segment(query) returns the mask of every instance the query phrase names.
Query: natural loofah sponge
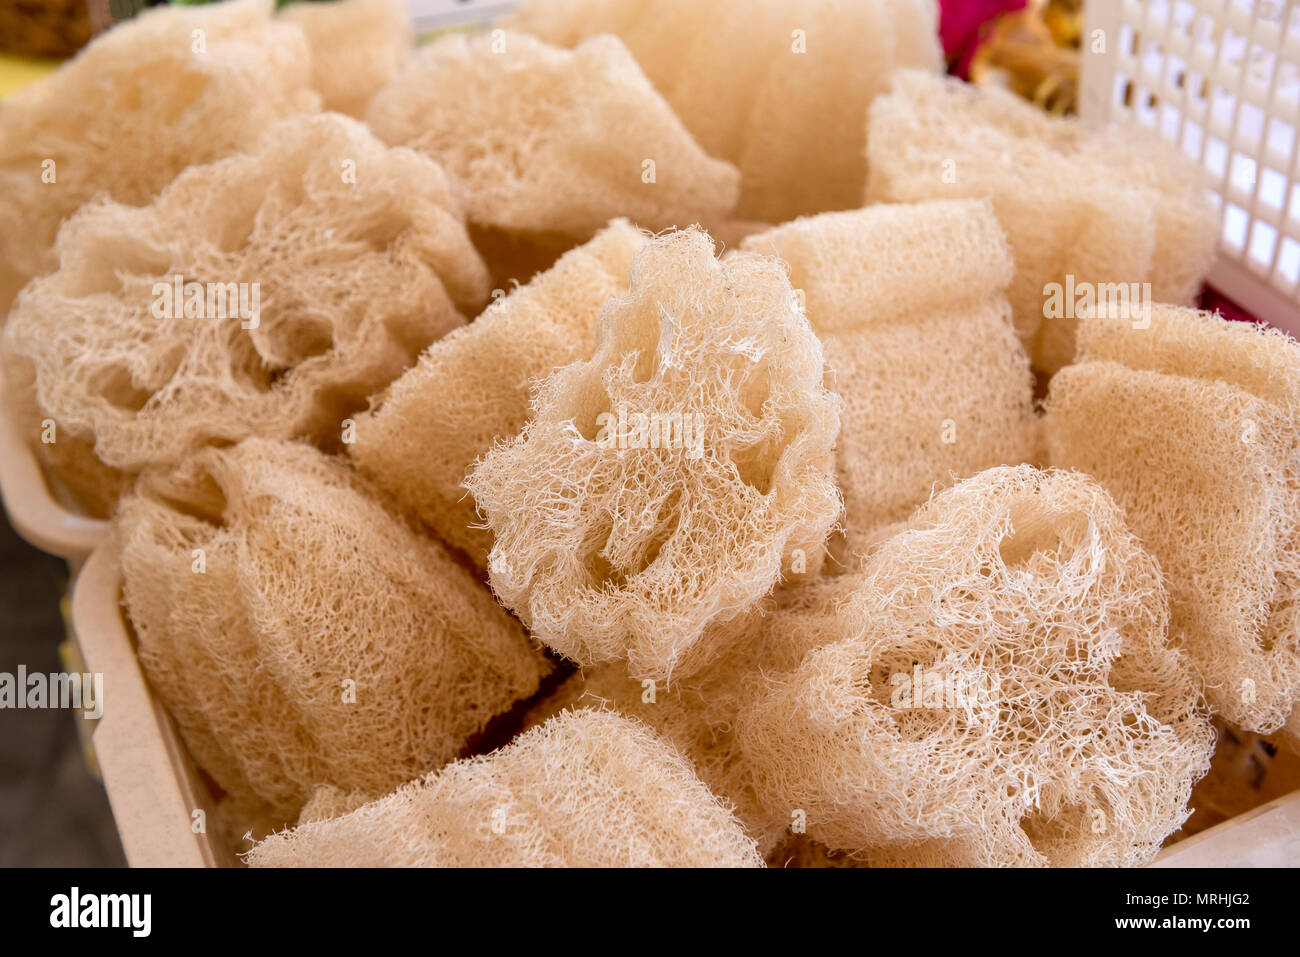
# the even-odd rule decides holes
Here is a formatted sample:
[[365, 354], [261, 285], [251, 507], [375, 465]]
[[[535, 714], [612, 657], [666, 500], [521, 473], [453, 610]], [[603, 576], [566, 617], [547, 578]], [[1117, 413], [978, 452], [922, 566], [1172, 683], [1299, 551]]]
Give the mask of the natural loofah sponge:
[[525, 0], [506, 23], [554, 43], [570, 47], [597, 34], [612, 33], [620, 37], [685, 125], [709, 153], [735, 163], [742, 173], [740, 217], [778, 223], [805, 214], [859, 206], [865, 177], [863, 117], [871, 100], [885, 89], [889, 72], [901, 66], [939, 70], [943, 60], [937, 39], [937, 7], [933, 0], [718, 0], [704, 5], [693, 0], [614, 0]]
[[939, 486], [997, 465], [1031, 461], [1039, 441], [1028, 357], [1014, 333], [1004, 289], [1014, 269], [1001, 229], [987, 201], [962, 200], [869, 208], [802, 219], [746, 239], [741, 248], [777, 256], [789, 265], [792, 285], [803, 292], [807, 315], [826, 351], [831, 387], [845, 400], [836, 463], [845, 502], [845, 549], [856, 553], [882, 525], [902, 521]]
[[841, 510], [830, 453], [839, 427], [838, 399], [823, 387], [823, 355], [778, 262], [743, 252], [718, 262], [709, 235], [692, 228], [651, 241], [633, 260], [629, 292], [610, 301], [602, 313], [593, 358], [562, 369], [540, 386], [533, 419], [512, 443], [497, 446], [465, 481], [496, 537], [489, 564], [495, 593], [548, 645], [582, 665], [625, 659], [637, 677], [686, 676], [723, 652], [742, 630], [745, 615], [787, 572], [817, 571], [827, 533]]
[[[1051, 117], [1007, 91], [971, 85], [919, 71], [902, 71], [894, 76], [892, 91], [871, 104], [868, 136], [868, 201], [909, 202], [939, 198], [990, 197], [1009, 239], [1017, 270], [1009, 291], [1017, 329], [1030, 349], [1035, 367], [1049, 373], [1070, 362], [1074, 352], [1075, 306], [1087, 288], [1095, 295], [1133, 292], [1131, 284], [1151, 283], [1147, 301], [1190, 303], [1212, 261], [1217, 237], [1217, 217], [1196, 165], [1153, 132], [1117, 124], [1101, 130], [1087, 130], [1076, 120]], [[1060, 316], [1052, 310], [1048, 285], [1061, 285]]]
[[323, 108], [340, 112], [361, 119], [374, 95], [392, 79], [413, 53], [414, 46], [409, 9], [405, 0], [331, 0], [327, 2], [295, 3], [285, 8], [279, 17], [302, 28], [310, 48], [312, 87], [321, 94]]
[[1045, 430], [1052, 464], [1082, 469], [1101, 481], [1125, 510], [1132, 527], [1161, 562], [1170, 590], [1174, 634], [1200, 673], [1209, 703], [1234, 726], [1269, 734], [1284, 723], [1300, 695], [1300, 346], [1282, 333], [1175, 307], [1155, 306], [1147, 329], [1119, 319], [1089, 318], [1079, 324], [1079, 363], [1059, 372], [1050, 385]]
[[356, 463], [396, 500], [426, 523], [446, 542], [461, 549], [485, 569], [492, 539], [462, 483], [471, 466], [497, 442], [514, 438], [528, 421], [531, 385], [561, 367], [592, 356], [599, 311], [609, 297], [626, 289], [632, 256], [645, 244], [645, 236], [625, 221], [615, 221], [586, 244], [565, 254], [551, 269], [496, 302], [474, 321], [431, 345], [415, 366], [393, 383], [372, 412], [357, 417], [356, 443], [349, 448]]
[[809, 838], [873, 859], [915, 863], [1096, 865], [1143, 863], [1183, 821], [1192, 784], [1207, 768], [1213, 735], [1182, 653], [1167, 647], [1168, 606], [1158, 565], [1124, 526], [1120, 510], [1099, 485], [1084, 475], [1023, 467], [991, 469], [937, 495], [896, 535], [874, 549], [852, 594], [832, 610], [841, 639], [808, 652], [798, 667], [755, 686], [735, 732], [759, 797], [770, 811], [804, 811]]
[[440, 169], [412, 151], [386, 148], [360, 124], [337, 114], [291, 116], [268, 132], [256, 150], [184, 172], [152, 205], [136, 208], [109, 202], [90, 204], [69, 221], [60, 237], [61, 268], [24, 289], [6, 328], [7, 349], [34, 362], [37, 405], [68, 435], [92, 443], [103, 462], [127, 472], [174, 463], [206, 444], [234, 441], [249, 435], [337, 442], [344, 437], [344, 419], [414, 362], [422, 348], [463, 322], [456, 306], [472, 308], [486, 296], [486, 278]]
[[567, 713], [529, 731], [501, 750], [454, 764], [333, 820], [310, 822], [271, 837], [254, 847], [247, 859], [251, 866], [608, 867], [762, 867], [762, 859], [726, 807], [699, 781], [679, 753], [639, 723], [608, 712], [585, 710]]
[[696, 144], [617, 38], [599, 36], [568, 52], [526, 35], [496, 31], [478, 36], [449, 35], [429, 45], [374, 99], [367, 117], [376, 134], [390, 143], [410, 146], [437, 159], [457, 179], [469, 218], [476, 224], [520, 233], [558, 233], [585, 239], [615, 216], [625, 216], [639, 225], [656, 229], [727, 217], [736, 201], [739, 174], [729, 164], [711, 158]]
[[6, 97], [0, 105], [0, 261], [25, 276], [42, 275], [59, 265], [53, 246], [59, 223], [95, 196], [105, 195], [127, 204], [145, 204], [189, 165], [205, 163], [253, 145], [267, 128], [288, 113], [317, 107], [317, 98], [309, 90], [310, 59], [305, 38], [294, 25], [273, 21], [271, 0], [233, 0], [204, 7], [168, 6], [148, 10], [94, 40], [79, 56], [50, 76]]
[[318, 784], [376, 796], [453, 759], [489, 719], [536, 691], [547, 660], [479, 582], [436, 542], [411, 532], [344, 464], [304, 445], [251, 439], [231, 448], [200, 452], [179, 474], [142, 478], [140, 492], [123, 500], [117, 519], [126, 607], [139, 639], [139, 658], [149, 681], [174, 718], [191, 753], [223, 790], [239, 798], [260, 798], [283, 820], [293, 820]]

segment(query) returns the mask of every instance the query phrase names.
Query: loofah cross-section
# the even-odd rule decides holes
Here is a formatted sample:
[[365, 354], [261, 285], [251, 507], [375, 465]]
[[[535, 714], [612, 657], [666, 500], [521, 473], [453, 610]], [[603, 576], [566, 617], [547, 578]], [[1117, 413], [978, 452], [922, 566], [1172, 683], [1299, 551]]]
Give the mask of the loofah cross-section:
[[815, 572], [823, 557], [825, 539], [841, 508], [833, 477], [832, 447], [839, 427], [838, 398], [824, 388], [822, 348], [802, 315], [780, 263], [744, 252], [718, 262], [709, 235], [694, 229], [659, 237], [633, 259], [629, 292], [608, 302], [600, 318], [594, 356], [559, 371], [540, 386], [532, 420], [514, 442], [499, 445], [481, 460], [465, 482], [495, 535], [489, 565], [494, 591], [547, 645], [583, 665], [624, 659], [637, 677], [685, 676], [720, 655], [741, 636], [746, 615], [787, 573]]
[[489, 720], [534, 692], [550, 665], [514, 620], [494, 602], [489, 592], [438, 543], [416, 534], [395, 517], [347, 465], [304, 445], [251, 438], [227, 450], [204, 450], [179, 472], [143, 478], [139, 492], [123, 500], [117, 520], [127, 612], [138, 636], [140, 661], [151, 685], [174, 718], [191, 753], [223, 790], [246, 803], [264, 802], [280, 821], [293, 820], [319, 784], [376, 797], [453, 759]]
[[[250, 866], [607, 867], [762, 867], [762, 858], [727, 808], [700, 782], [681, 755], [640, 723], [609, 712], [584, 710], [565, 713], [527, 732], [498, 752], [458, 762], [334, 819], [315, 818], [259, 843], [246, 857]], [[312, 814], [328, 814], [348, 807], [335, 795], [315, 804]]]

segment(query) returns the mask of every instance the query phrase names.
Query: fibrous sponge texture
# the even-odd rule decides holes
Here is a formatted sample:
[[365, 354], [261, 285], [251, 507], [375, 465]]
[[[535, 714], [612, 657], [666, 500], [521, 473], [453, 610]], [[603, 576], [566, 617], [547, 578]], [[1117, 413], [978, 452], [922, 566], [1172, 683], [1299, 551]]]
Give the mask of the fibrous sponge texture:
[[708, 156], [685, 129], [616, 37], [596, 37], [571, 51], [550, 46], [528, 35], [496, 31], [477, 36], [450, 35], [427, 46], [372, 102], [367, 119], [377, 135], [393, 145], [408, 145], [437, 159], [456, 179], [469, 217], [475, 224], [522, 233], [559, 233], [585, 239], [614, 217], [625, 216], [638, 225], [656, 229], [727, 217], [735, 203], [739, 176], [731, 165]]
[[138, 636], [140, 661], [152, 687], [171, 712], [193, 757], [227, 793], [246, 800], [261, 799], [283, 820], [292, 820], [319, 784], [376, 797], [453, 759], [488, 720], [535, 691], [548, 666], [543, 655], [477, 580], [434, 541], [416, 534], [390, 513], [346, 465], [304, 445], [252, 439], [226, 450], [204, 450], [171, 476], [142, 479], [140, 492], [123, 500], [117, 520], [122, 554], [125, 605]]
[[0, 106], [0, 261], [27, 276], [44, 274], [59, 265], [53, 246], [59, 223], [95, 196], [105, 195], [125, 204], [145, 204], [188, 165], [204, 163], [251, 146], [278, 119], [297, 110], [316, 108], [318, 98], [309, 90], [310, 58], [305, 38], [294, 25], [273, 21], [271, 0], [237, 0], [200, 8], [169, 6], [147, 11], [96, 39], [65, 67], [4, 99]]
[[1013, 329], [1004, 289], [1014, 269], [1000, 226], [986, 201], [960, 200], [904, 205], [886, 205], [801, 219], [744, 240], [741, 248], [777, 256], [789, 265], [791, 284], [803, 293], [807, 315], [825, 348], [832, 388], [845, 400], [835, 461], [845, 502], [845, 548], [856, 553], [879, 527], [903, 520], [939, 486], [994, 466], [1030, 461], [1039, 441], [1029, 360]]
[[280, 17], [302, 29], [310, 48], [312, 86], [321, 96], [323, 108], [362, 119], [371, 100], [393, 77], [412, 55], [414, 50], [410, 13], [405, 0], [332, 0], [326, 3], [296, 3], [286, 7]]
[[1113, 865], [1147, 862], [1184, 819], [1192, 784], [1207, 768], [1213, 737], [1194, 679], [1181, 653], [1167, 646], [1168, 607], [1158, 564], [1124, 526], [1122, 514], [1100, 485], [1085, 476], [1023, 467], [990, 469], [941, 493], [916, 512], [905, 529], [873, 550], [853, 593], [832, 608], [841, 638], [807, 653], [798, 667], [756, 686], [737, 726], [737, 738], [758, 793], [768, 810], [804, 811], [808, 837], [875, 862], [981, 865], [996, 864]]
[[1174, 634], [1198, 669], [1210, 704], [1232, 725], [1267, 734], [1280, 728], [1300, 695], [1300, 347], [1284, 334], [1190, 310], [1157, 305], [1147, 329], [1119, 319], [1091, 318], [1080, 321], [1079, 362], [1060, 371], [1051, 381], [1045, 430], [1052, 464], [1084, 470], [1104, 484], [1124, 510], [1133, 529], [1157, 557], [1168, 579]]
[[727, 867], [762, 866], [762, 858], [727, 808], [699, 780], [679, 753], [640, 723], [609, 712], [584, 710], [565, 713], [527, 732], [499, 751], [459, 762], [333, 820], [309, 822], [265, 840], [248, 853], [251, 866], [626, 867]]
[[190, 169], [145, 208], [107, 202], [90, 204], [70, 220], [59, 238], [60, 270], [35, 281], [22, 293], [6, 328], [7, 348], [34, 363], [37, 403], [67, 434], [92, 442], [102, 461], [126, 472], [175, 463], [201, 446], [257, 435], [339, 442], [346, 417], [413, 363], [423, 347], [464, 322], [456, 307], [472, 308], [486, 298], [486, 273], [470, 242], [445, 178], [434, 162], [412, 151], [385, 147], [360, 124], [336, 113], [288, 117], [269, 132], [255, 151]]
[[[1087, 295], [1112, 297], [1120, 308], [1133, 300], [1132, 283], [1146, 302], [1190, 303], [1214, 257], [1218, 220], [1198, 167], [1152, 131], [1119, 125], [1088, 131], [1076, 120], [1050, 117], [1010, 92], [941, 78], [921, 71], [902, 71], [894, 76], [892, 90], [870, 106], [867, 201], [910, 202], [941, 198], [990, 197], [1010, 243], [1017, 270], [1009, 290], [1016, 328], [1030, 349], [1035, 367], [1050, 373], [1071, 361], [1074, 351], [1076, 301]], [[1051, 303], [1048, 285], [1060, 285], [1060, 302]], [[1140, 284], [1150, 282], [1149, 296]]]
[[645, 244], [645, 236], [625, 221], [615, 221], [586, 244], [565, 254], [552, 268], [497, 301], [473, 322], [432, 344], [415, 366], [393, 383], [372, 412], [357, 417], [356, 441], [349, 450], [363, 471], [450, 544], [461, 549], [485, 569], [492, 540], [463, 484], [469, 468], [498, 441], [514, 438], [529, 420], [530, 386], [571, 362], [588, 359], [594, 350], [597, 319], [605, 300], [626, 289], [632, 256]]
[[626, 659], [631, 674], [657, 678], [687, 674], [720, 654], [738, 636], [745, 614], [790, 571], [817, 570], [827, 533], [841, 511], [831, 452], [839, 426], [837, 398], [823, 387], [823, 353], [778, 262], [743, 252], [718, 262], [709, 235], [693, 228], [652, 240], [633, 260], [629, 292], [610, 301], [601, 315], [593, 358], [561, 369], [540, 387], [532, 420], [513, 442], [495, 447], [465, 481], [495, 535], [489, 566], [495, 593], [549, 646], [583, 665]]
[[742, 191], [737, 214], [743, 218], [776, 223], [804, 214], [859, 207], [865, 175], [863, 118], [872, 99], [886, 88], [888, 74], [898, 66], [939, 70], [943, 59], [937, 41], [937, 7], [933, 0], [724, 0], [703, 4], [690, 0], [617, 0], [605, 3], [588, 0], [525, 0], [507, 23], [552, 42], [568, 46], [602, 33], [619, 35], [688, 129], [710, 154], [729, 160], [741, 170]]

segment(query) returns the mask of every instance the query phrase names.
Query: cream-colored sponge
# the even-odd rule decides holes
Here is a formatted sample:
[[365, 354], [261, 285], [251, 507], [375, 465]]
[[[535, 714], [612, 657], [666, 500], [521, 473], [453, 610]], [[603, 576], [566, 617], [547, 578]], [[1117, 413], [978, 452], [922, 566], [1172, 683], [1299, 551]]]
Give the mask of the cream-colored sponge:
[[272, 127], [255, 151], [187, 170], [147, 207], [94, 202], [69, 220], [59, 239], [60, 269], [25, 288], [5, 330], [7, 349], [34, 362], [37, 405], [67, 434], [91, 443], [104, 463], [128, 472], [175, 463], [200, 447], [254, 435], [345, 442], [345, 419], [409, 366], [427, 344], [464, 322], [456, 307], [472, 309], [486, 297], [486, 277], [441, 170], [424, 155], [384, 146], [359, 123], [337, 114], [300, 114]]
[[867, 857], [901, 863], [1104, 865], [1144, 863], [1185, 819], [1192, 784], [1207, 768], [1213, 735], [1184, 655], [1167, 645], [1168, 606], [1158, 565], [1124, 524], [1122, 514], [1100, 485], [1083, 475], [1023, 467], [990, 469], [941, 493], [916, 512], [905, 529], [873, 550], [854, 591], [831, 608], [840, 639], [809, 651], [796, 669], [756, 684], [737, 724], [737, 739], [758, 795], [770, 813], [803, 811], [809, 838]]
[[506, 23], [555, 43], [570, 46], [602, 33], [618, 35], [685, 125], [709, 153], [735, 163], [742, 173], [740, 217], [775, 223], [806, 214], [859, 206], [865, 177], [863, 117], [871, 100], [885, 89], [890, 71], [901, 66], [940, 70], [942, 57], [937, 38], [937, 4], [929, 0], [684, 0], [525, 0]]
[[458, 762], [333, 820], [311, 821], [259, 843], [246, 857], [251, 866], [608, 867], [762, 867], [762, 858], [727, 808], [698, 779], [681, 755], [640, 723], [608, 712], [584, 710], [566, 713], [525, 733], [500, 751]]
[[540, 386], [533, 419], [513, 442], [496, 446], [465, 481], [495, 535], [488, 568], [496, 595], [546, 644], [582, 665], [625, 659], [632, 675], [655, 678], [683, 677], [722, 653], [739, 635], [746, 613], [788, 573], [820, 566], [826, 535], [840, 511], [831, 450], [839, 427], [838, 398], [823, 387], [823, 353], [778, 262], [745, 252], [717, 261], [709, 235], [693, 228], [652, 240], [633, 260], [629, 292], [611, 300], [601, 315], [593, 358], [562, 369]]
[[319, 784], [376, 797], [457, 757], [469, 738], [516, 701], [532, 694], [549, 667], [544, 656], [478, 581], [436, 542], [418, 535], [394, 515], [345, 464], [304, 445], [252, 438], [228, 449], [202, 451], [176, 473], [142, 478], [138, 493], [123, 499], [117, 521], [124, 580], [124, 601], [139, 640], [138, 655], [150, 684], [175, 719], [191, 754], [225, 792], [242, 799], [264, 801], [282, 821], [293, 820]]
[[803, 292], [808, 319], [822, 340], [830, 370], [829, 385], [845, 400], [836, 463], [845, 502], [845, 550], [859, 553], [880, 527], [903, 520], [938, 487], [993, 466], [1031, 461], [1039, 441], [1029, 360], [1013, 329], [1004, 289], [1014, 269], [1001, 229], [987, 201], [959, 200], [905, 205], [886, 205], [801, 219], [744, 240], [741, 248], [775, 255], [789, 265], [792, 285]]
[[1084, 319], [1079, 326], [1079, 362], [1059, 372], [1051, 381], [1045, 430], [1052, 464], [1081, 469], [1098, 478], [1124, 509], [1132, 527], [1158, 559], [1169, 583], [1174, 634], [1198, 669], [1210, 704], [1234, 726], [1268, 734], [1282, 726], [1300, 695], [1300, 346], [1282, 333], [1186, 309], [1156, 305], [1148, 329], [1110, 318]]
[[529, 35], [495, 31], [477, 36], [449, 35], [427, 46], [373, 101], [367, 119], [377, 134], [389, 143], [410, 146], [435, 158], [456, 178], [470, 219], [476, 224], [521, 233], [560, 233], [584, 239], [618, 215], [653, 230], [728, 217], [737, 197], [738, 173], [728, 164], [709, 157], [694, 141], [616, 37], [593, 38], [572, 51], [552, 47]]
[[[909, 70], [894, 75], [891, 93], [872, 102], [868, 136], [868, 201], [909, 202], [941, 198], [990, 197], [1010, 242], [1017, 270], [1009, 290], [1016, 327], [1031, 351], [1035, 367], [1049, 374], [1073, 359], [1077, 304], [1089, 294], [1113, 296], [1122, 309], [1121, 290], [1102, 287], [1121, 283], [1145, 302], [1188, 303], [1194, 298], [1214, 256], [1218, 220], [1197, 166], [1152, 131], [1120, 125], [1089, 131], [1076, 120], [1051, 117], [1007, 91]], [[1060, 298], [1053, 302], [1049, 283], [1060, 285]], [[1140, 284], [1151, 283], [1148, 297]]]
[[309, 90], [310, 58], [305, 38], [294, 25], [272, 20], [272, 0], [234, 0], [202, 7], [168, 6], [148, 10], [101, 36], [57, 72], [7, 96], [0, 105], [0, 261], [26, 276], [42, 275], [59, 265], [53, 242], [62, 220], [97, 195], [136, 205], [146, 203], [184, 169], [252, 146], [267, 128], [286, 114], [316, 107], [319, 99]]
[[392, 79], [411, 56], [414, 48], [410, 14], [406, 0], [331, 0], [327, 2], [294, 3], [284, 9], [279, 17], [300, 27], [310, 47], [312, 87], [321, 95], [323, 108], [340, 112], [361, 119], [374, 95]]
[[433, 343], [414, 367], [393, 383], [372, 412], [357, 416], [356, 442], [349, 447], [355, 462], [396, 500], [419, 517], [446, 542], [461, 549], [485, 570], [492, 539], [463, 484], [469, 468], [498, 441], [512, 439], [528, 421], [531, 387], [561, 367], [592, 356], [599, 311], [609, 297], [626, 290], [632, 257], [646, 242], [645, 236], [625, 221], [615, 221], [586, 244], [565, 254], [553, 267], [496, 302], [470, 324]]

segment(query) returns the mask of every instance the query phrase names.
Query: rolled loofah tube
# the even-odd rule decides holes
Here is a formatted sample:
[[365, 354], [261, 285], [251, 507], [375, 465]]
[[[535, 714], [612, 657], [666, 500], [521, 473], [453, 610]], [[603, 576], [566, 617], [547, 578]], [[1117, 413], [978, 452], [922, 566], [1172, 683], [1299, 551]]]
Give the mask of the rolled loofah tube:
[[356, 122], [336, 114], [292, 116], [270, 130], [255, 151], [187, 170], [152, 204], [138, 208], [107, 202], [88, 205], [69, 221], [58, 240], [62, 266], [24, 289], [5, 330], [5, 349], [34, 363], [35, 404], [70, 437], [92, 444], [102, 462], [126, 473], [173, 464], [203, 446], [259, 435], [336, 444], [349, 438], [344, 420], [411, 364], [426, 345], [464, 322], [456, 307], [473, 308], [487, 296], [485, 269], [473, 250], [445, 178], [435, 163], [409, 150], [387, 148]]
[[1132, 527], [1159, 560], [1169, 583], [1174, 634], [1198, 669], [1209, 702], [1231, 725], [1267, 734], [1281, 728], [1300, 696], [1300, 346], [1283, 334], [1183, 308], [1156, 306], [1148, 329], [1120, 319], [1088, 318], [1079, 323], [1079, 361], [1052, 378], [1045, 429], [1052, 464], [1084, 470], [1101, 481], [1125, 510]]
[[871, 861], [897, 863], [1105, 865], [1144, 863], [1185, 819], [1192, 784], [1207, 768], [1214, 737], [1186, 657], [1167, 645], [1168, 606], [1158, 565], [1123, 524], [1122, 514], [1102, 488], [1086, 476], [1024, 467], [991, 469], [941, 493], [916, 512], [905, 529], [873, 550], [852, 594], [831, 609], [841, 638], [808, 652], [795, 670], [755, 681], [735, 732], [759, 797], [769, 811], [805, 812], [808, 837]]
[[346, 465], [304, 445], [251, 439], [229, 449], [203, 451], [175, 474], [142, 477], [140, 491], [123, 500], [116, 522], [122, 553], [125, 604], [139, 639], [139, 657], [148, 680], [174, 718], [193, 757], [227, 793], [264, 802], [282, 821], [293, 820], [319, 784], [376, 796], [451, 760], [490, 719], [534, 692], [550, 666], [512, 618], [496, 605], [488, 591], [436, 542], [417, 535], [391, 514]]
[[709, 157], [687, 132], [618, 39], [608, 36], [591, 39], [572, 51], [552, 47], [528, 35], [495, 31], [479, 36], [448, 35], [427, 46], [372, 102], [367, 119], [377, 135], [393, 145], [407, 145], [437, 159], [456, 180], [470, 220], [477, 225], [526, 234], [560, 234], [586, 239], [617, 215], [654, 229], [729, 217], [738, 193], [738, 173], [731, 165]]
[[298, 27], [272, 19], [272, 0], [235, 0], [203, 7], [166, 6], [146, 11], [99, 37], [60, 70], [6, 97], [0, 105], [0, 261], [26, 277], [45, 274], [60, 264], [53, 245], [61, 222], [93, 197], [106, 196], [126, 204], [146, 204], [189, 165], [206, 163], [254, 145], [265, 130], [287, 114], [318, 107], [318, 98], [309, 90], [310, 57], [305, 39]]
[[[909, 70], [894, 75], [891, 93], [873, 101], [869, 118], [867, 202], [913, 202], [940, 198], [989, 197], [1008, 236], [1017, 269], [1009, 290], [1016, 327], [1031, 352], [1035, 368], [1049, 374], [1072, 360], [1075, 344], [1075, 301], [1065, 302], [1066, 290], [1088, 287], [1099, 296], [1107, 284], [1133, 285], [1150, 282], [1149, 302], [1191, 303], [1213, 259], [1217, 236], [1217, 216], [1197, 165], [1152, 131], [1120, 125], [1087, 130], [1076, 120], [1050, 117], [1009, 92]], [[1061, 286], [1061, 316], [1049, 316], [1049, 285]]]
[[246, 857], [250, 866], [605, 867], [762, 867], [762, 858], [725, 806], [697, 778], [681, 755], [640, 723], [608, 712], [584, 710], [563, 714], [527, 732], [500, 751], [456, 763], [333, 820], [308, 822], [262, 841]]
[[644, 235], [624, 221], [615, 221], [586, 244], [565, 254], [551, 269], [497, 301], [473, 322], [430, 345], [416, 366], [395, 381], [370, 412], [357, 417], [356, 441], [349, 450], [363, 471], [450, 544], [458, 547], [485, 569], [493, 538], [477, 513], [475, 503], [462, 484], [470, 467], [498, 441], [515, 437], [528, 421], [531, 385], [565, 365], [592, 356], [598, 313], [608, 297], [626, 289], [632, 255], [646, 243]]
[[494, 591], [543, 642], [582, 665], [625, 659], [633, 676], [668, 679], [675, 673], [683, 677], [724, 653], [743, 633], [746, 615], [787, 574], [818, 570], [826, 537], [840, 510], [831, 452], [839, 426], [837, 397], [823, 388], [823, 355], [778, 262], [743, 252], [718, 262], [709, 235], [694, 229], [659, 237], [636, 254], [628, 294], [612, 299], [601, 315], [594, 356], [560, 370], [540, 387], [532, 420], [516, 440], [492, 449], [465, 481], [495, 535], [489, 565]]

